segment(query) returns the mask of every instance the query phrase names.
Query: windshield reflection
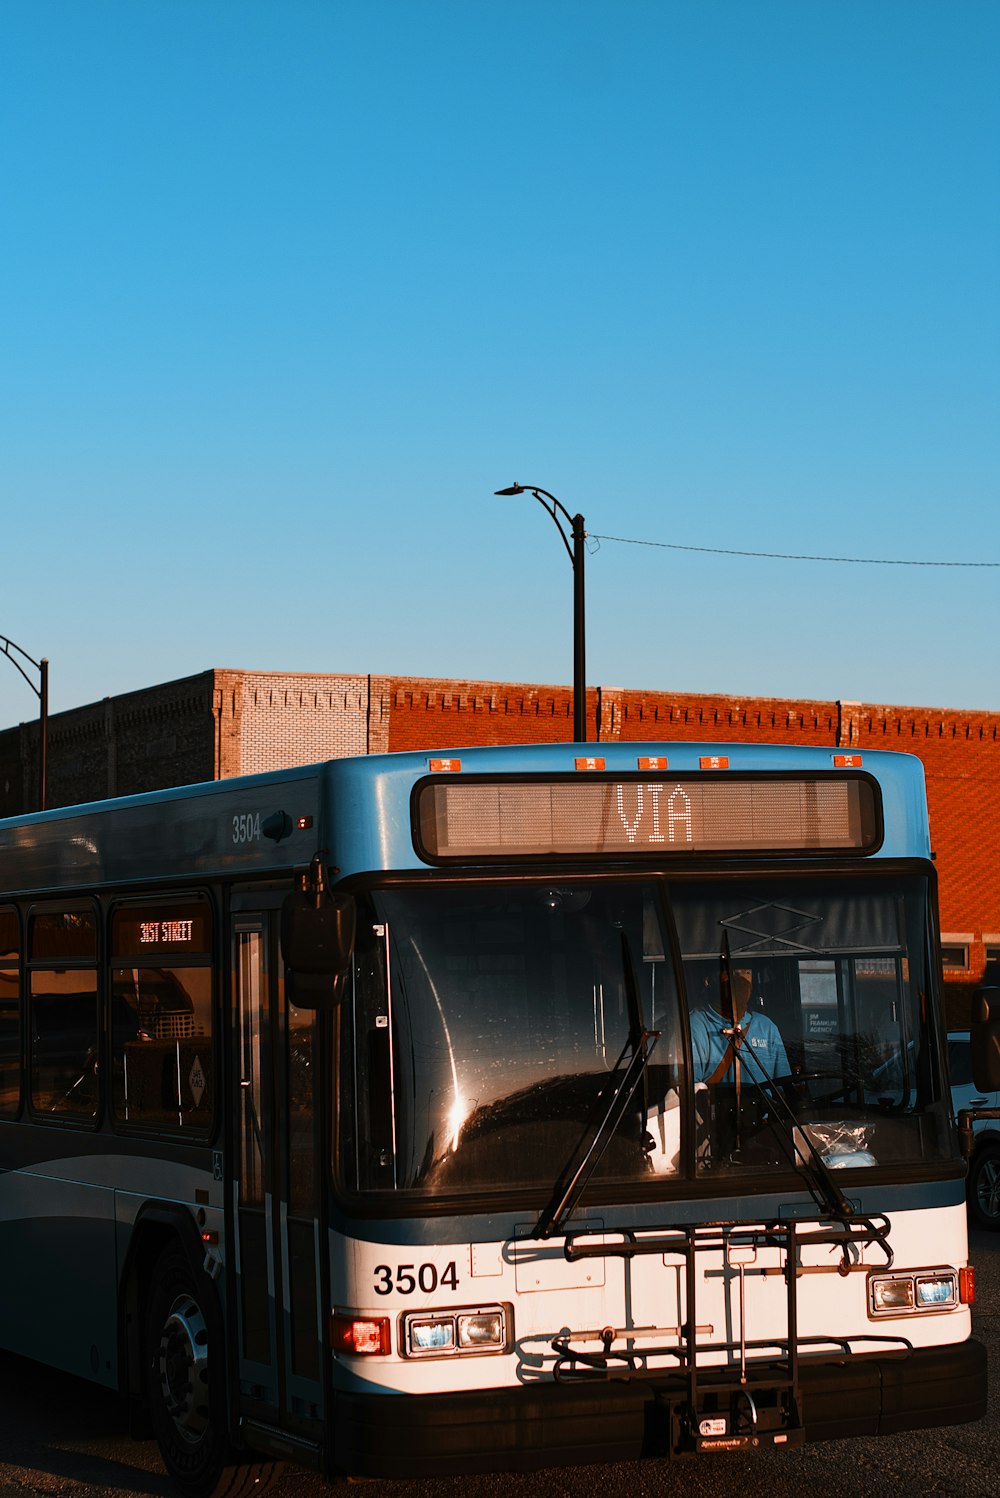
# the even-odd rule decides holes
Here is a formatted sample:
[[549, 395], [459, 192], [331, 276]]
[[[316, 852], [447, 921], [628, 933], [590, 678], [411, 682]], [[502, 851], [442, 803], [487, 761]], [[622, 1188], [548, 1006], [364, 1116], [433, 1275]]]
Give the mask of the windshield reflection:
[[[600, 1153], [583, 1198], [619, 1188], [669, 1189], [691, 1175], [792, 1168], [817, 1151], [828, 1168], [862, 1168], [945, 1155], [949, 1140], [929, 991], [924, 880], [741, 880], [422, 885], [375, 892], [361, 910], [352, 991], [341, 1012], [341, 1170], [352, 1191], [411, 1191], [432, 1196], [536, 1189], [550, 1196], [599, 1137]], [[615, 1099], [627, 1069], [628, 1099]]]

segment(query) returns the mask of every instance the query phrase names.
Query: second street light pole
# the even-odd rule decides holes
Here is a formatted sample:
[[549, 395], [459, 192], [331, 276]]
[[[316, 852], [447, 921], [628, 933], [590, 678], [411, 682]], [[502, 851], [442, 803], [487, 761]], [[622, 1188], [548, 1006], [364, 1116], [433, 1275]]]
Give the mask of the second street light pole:
[[[0, 635], [0, 651], [8, 657], [39, 699], [40, 713], [39, 800], [41, 811], [47, 808], [48, 714], [48, 658], [36, 660], [11, 639]], [[39, 675], [38, 686], [31, 680], [22, 664], [22, 660], [35, 668]]]
[[[534, 496], [550, 514], [562, 538], [573, 568], [573, 667], [574, 742], [587, 742], [585, 638], [584, 545], [586, 534], [584, 517], [580, 514], [571, 516], [565, 506], [549, 492], [537, 486], [516, 484], [494, 492], [504, 497], [528, 493]], [[569, 524], [570, 532], [568, 536], [563, 520]]]

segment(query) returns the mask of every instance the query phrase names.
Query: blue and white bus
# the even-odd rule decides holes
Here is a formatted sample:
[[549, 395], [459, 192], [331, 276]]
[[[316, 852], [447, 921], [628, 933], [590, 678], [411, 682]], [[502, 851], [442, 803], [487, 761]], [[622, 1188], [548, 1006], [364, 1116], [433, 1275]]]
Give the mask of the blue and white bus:
[[253, 1489], [283, 1459], [335, 1474], [415, 1477], [767, 1447], [972, 1421], [985, 1413], [986, 1351], [973, 1337], [963, 1164], [950, 1116], [933, 867], [920, 762], [907, 755], [737, 744], [610, 744], [486, 748], [357, 758], [19, 817], [0, 825], [0, 1346], [122, 1391], [188, 1498]]

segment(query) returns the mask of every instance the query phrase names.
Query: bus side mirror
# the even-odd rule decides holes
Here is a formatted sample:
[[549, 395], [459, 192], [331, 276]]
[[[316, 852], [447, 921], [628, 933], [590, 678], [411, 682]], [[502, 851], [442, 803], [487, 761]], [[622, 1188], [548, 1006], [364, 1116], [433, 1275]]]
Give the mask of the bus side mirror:
[[349, 895], [296, 891], [285, 898], [281, 914], [281, 943], [289, 999], [298, 1007], [317, 1009], [333, 1007], [339, 999], [354, 949], [356, 918], [355, 900]]
[[1000, 1091], [1000, 988], [981, 988], [974, 999], [970, 1033], [970, 1044], [973, 1078], [976, 1089], [985, 1093]]

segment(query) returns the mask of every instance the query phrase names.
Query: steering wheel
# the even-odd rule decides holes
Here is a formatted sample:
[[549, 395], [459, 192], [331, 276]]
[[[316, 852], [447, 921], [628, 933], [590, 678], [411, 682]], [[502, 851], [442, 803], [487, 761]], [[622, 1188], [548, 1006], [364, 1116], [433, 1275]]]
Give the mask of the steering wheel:
[[791, 1090], [798, 1086], [815, 1082], [824, 1082], [833, 1081], [840, 1084], [829, 1089], [816, 1093], [810, 1093], [809, 1100], [812, 1104], [821, 1105], [837, 1101], [842, 1101], [857, 1087], [857, 1078], [845, 1071], [831, 1070], [788, 1074], [771, 1079], [777, 1088]]

